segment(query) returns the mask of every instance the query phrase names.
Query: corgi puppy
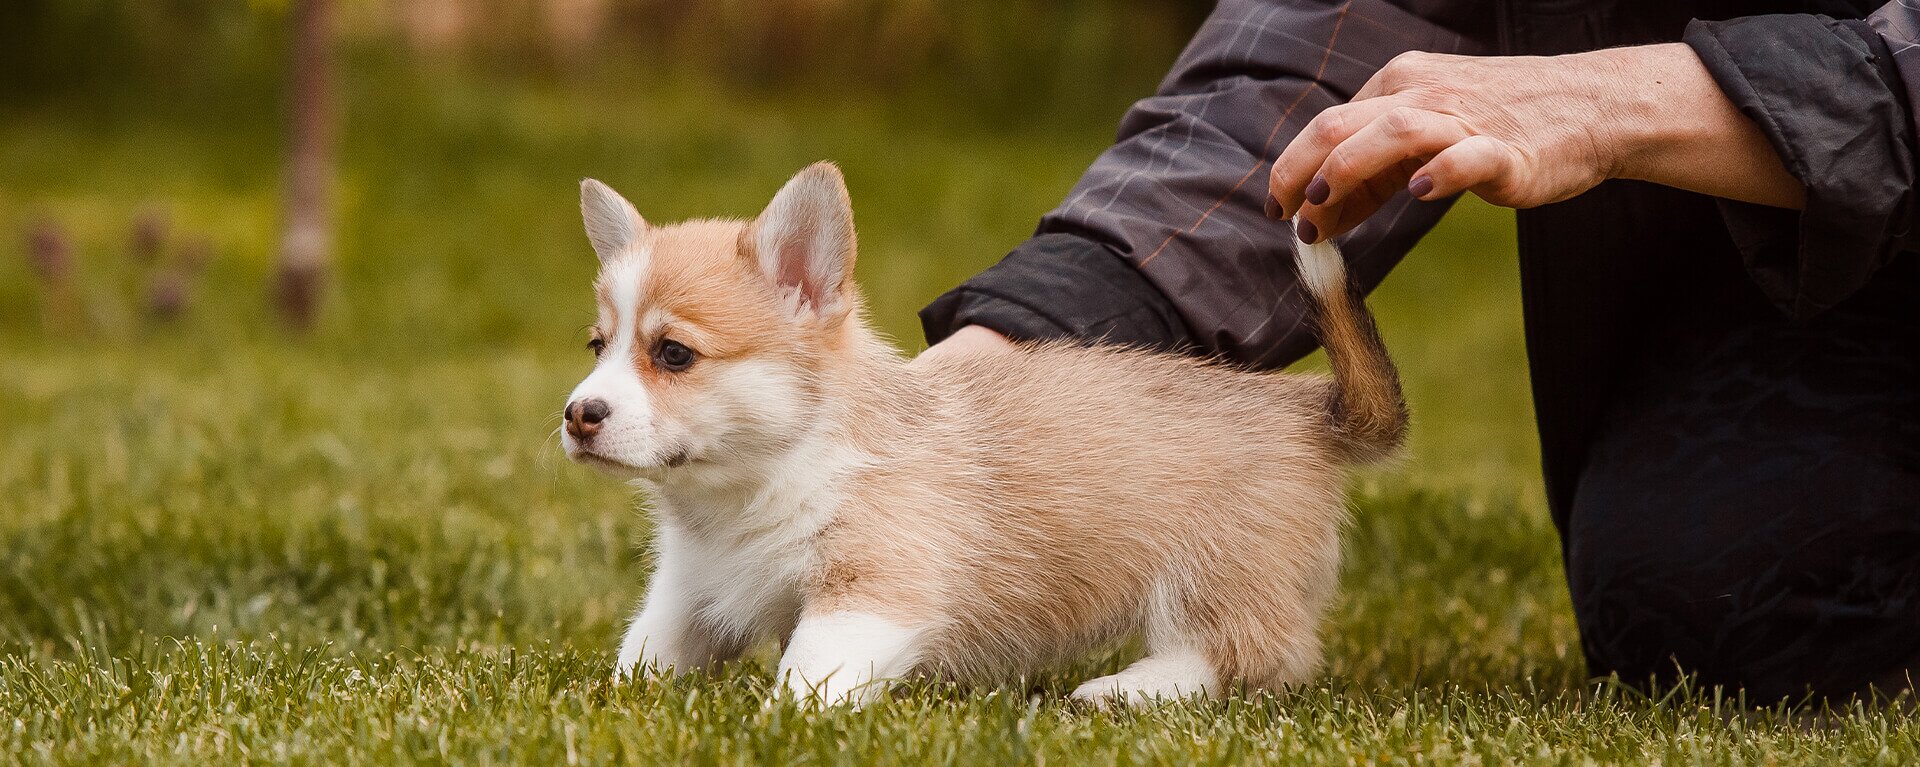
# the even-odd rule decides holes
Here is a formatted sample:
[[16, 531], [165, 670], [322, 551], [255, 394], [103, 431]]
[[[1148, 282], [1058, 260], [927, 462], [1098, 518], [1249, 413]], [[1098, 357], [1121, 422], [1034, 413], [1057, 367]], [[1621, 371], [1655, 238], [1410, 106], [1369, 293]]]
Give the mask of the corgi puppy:
[[700, 220], [654, 227], [606, 184], [582, 182], [585, 229], [600, 262], [590, 346], [598, 361], [565, 404], [563, 446], [568, 458], [651, 490], [656, 518], [653, 577], [619, 647], [617, 674], [687, 672], [727, 660], [767, 637], [782, 643], [778, 682], [788, 692], [832, 704], [865, 702], [906, 674], [988, 682], [1016, 678], [1129, 636], [1142, 636], [1147, 654], [1118, 673], [1084, 682], [1072, 697], [1106, 705], [1193, 695], [1217, 696], [1233, 685], [1267, 688], [1307, 680], [1321, 661], [1320, 621], [1337, 579], [1345, 467], [1388, 457], [1402, 443], [1407, 417], [1395, 369], [1332, 244], [1298, 245], [1299, 267], [1334, 376], [1261, 373], [1172, 354], [1054, 342], [910, 362], [869, 328], [854, 282], [855, 236], [849, 197], [839, 169], [821, 162], [794, 176], [755, 220]]

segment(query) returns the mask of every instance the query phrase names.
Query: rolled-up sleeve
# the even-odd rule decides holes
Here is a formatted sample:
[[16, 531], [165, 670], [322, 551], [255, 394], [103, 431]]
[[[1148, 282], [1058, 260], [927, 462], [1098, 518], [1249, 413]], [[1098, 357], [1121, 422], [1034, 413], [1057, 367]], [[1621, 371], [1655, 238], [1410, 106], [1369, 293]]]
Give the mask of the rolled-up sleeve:
[[[1035, 235], [994, 267], [937, 299], [920, 314], [929, 342], [936, 342], [964, 325], [982, 325], [1021, 340], [1068, 338], [1180, 349], [1264, 367], [1284, 365], [1314, 349], [1313, 335], [1301, 326], [1306, 308], [1291, 266], [1289, 228], [1262, 215], [1269, 163], [1315, 114], [1345, 100], [1389, 60], [1406, 50], [1479, 53], [1468, 39], [1386, 0], [1284, 2], [1223, 0], [1210, 15], [1154, 95], [1134, 104], [1121, 123], [1118, 140], [1095, 161], [1062, 204], [1042, 219]], [[1364, 287], [1372, 287], [1438, 219], [1451, 201], [1421, 202], [1400, 193], [1364, 225], [1341, 238], [1353, 273]]]
[[1776, 305], [1796, 318], [1808, 318], [1848, 298], [1898, 252], [1915, 248], [1915, 151], [1913, 99], [1902, 67], [1919, 69], [1913, 10], [1895, 2], [1868, 20], [1840, 20], [1808, 15], [1767, 15], [1715, 22], [1692, 21], [1683, 39], [1699, 56], [1727, 97], [1765, 133], [1789, 172], [1806, 186], [1806, 207], [1800, 212], [1722, 200], [1721, 212], [1755, 282]]

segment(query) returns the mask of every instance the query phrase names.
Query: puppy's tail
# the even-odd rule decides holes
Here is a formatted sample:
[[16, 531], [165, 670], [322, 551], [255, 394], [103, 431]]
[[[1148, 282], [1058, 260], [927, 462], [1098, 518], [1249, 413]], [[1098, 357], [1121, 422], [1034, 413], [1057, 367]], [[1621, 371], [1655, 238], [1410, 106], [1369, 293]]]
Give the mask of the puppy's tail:
[[1404, 442], [1409, 418], [1398, 375], [1365, 302], [1347, 279], [1343, 257], [1330, 239], [1311, 245], [1294, 240], [1300, 277], [1310, 295], [1317, 335], [1330, 360], [1335, 384], [1328, 403], [1335, 437], [1351, 460], [1362, 462], [1378, 461], [1392, 455]]

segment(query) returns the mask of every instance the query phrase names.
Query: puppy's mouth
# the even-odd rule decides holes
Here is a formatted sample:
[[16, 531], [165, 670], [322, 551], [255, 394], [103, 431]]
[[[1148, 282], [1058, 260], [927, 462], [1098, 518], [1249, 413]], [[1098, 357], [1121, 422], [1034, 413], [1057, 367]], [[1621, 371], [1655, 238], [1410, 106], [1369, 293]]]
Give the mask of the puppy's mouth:
[[604, 469], [629, 472], [642, 470], [643, 468], [601, 455], [585, 448], [578, 448], [569, 455], [570, 460]]
[[624, 473], [638, 473], [656, 471], [663, 468], [672, 469], [682, 468], [695, 461], [690, 452], [684, 448], [669, 452], [657, 463], [646, 465], [639, 465], [616, 459], [596, 452], [588, 447], [577, 447], [568, 457], [574, 461], [606, 470]]

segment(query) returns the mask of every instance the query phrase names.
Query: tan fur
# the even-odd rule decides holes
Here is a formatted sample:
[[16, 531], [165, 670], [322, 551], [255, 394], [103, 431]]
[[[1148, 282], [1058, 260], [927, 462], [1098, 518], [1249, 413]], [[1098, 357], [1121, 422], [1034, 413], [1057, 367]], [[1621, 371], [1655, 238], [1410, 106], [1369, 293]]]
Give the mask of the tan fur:
[[1335, 374], [1336, 383], [1328, 407], [1334, 417], [1340, 441], [1354, 462], [1368, 462], [1388, 457], [1404, 443], [1408, 415], [1396, 369], [1388, 355], [1372, 317], [1353, 286], [1343, 283], [1323, 296], [1309, 293], [1316, 308], [1315, 325]]
[[1323, 425], [1327, 414], [1312, 407], [1330, 394], [1324, 380], [1248, 373], [1162, 355], [1051, 344], [915, 369], [880, 358], [867, 373], [898, 378], [897, 399], [875, 408], [868, 450], [883, 459], [861, 477], [827, 543], [828, 561], [855, 560], [854, 572], [872, 573], [870, 588], [838, 583], [821, 610], [852, 609], [940, 622], [942, 637], [926, 660], [930, 668], [962, 678], [979, 678], [1064, 660], [1156, 619], [1141, 619], [1156, 589], [1164, 589], [1175, 620], [1203, 635], [1222, 677], [1267, 686], [1304, 679], [1318, 663], [1318, 616], [1335, 582], [1343, 501], [1338, 453]]
[[[1149, 646], [1197, 645], [1221, 680], [1265, 688], [1308, 679], [1320, 663], [1319, 622], [1337, 578], [1345, 464], [1384, 456], [1405, 433], [1398, 384], [1363, 303], [1344, 294], [1322, 304], [1321, 323], [1342, 387], [1323, 377], [1251, 372], [1174, 355], [1057, 343], [910, 364], [868, 327], [852, 280], [842, 280], [840, 315], [795, 320], [791, 295], [761, 267], [749, 222], [708, 220], [650, 229], [644, 235], [651, 262], [641, 288], [640, 317], [633, 363], [664, 419], [680, 418], [700, 404], [712, 382], [744, 361], [768, 362], [796, 372], [806, 409], [831, 442], [861, 459], [831, 479], [832, 516], [810, 535], [799, 614], [870, 613], [923, 631], [913, 668], [958, 679], [993, 680], [1055, 664], [1138, 630]], [[666, 526], [687, 531], [718, 530], [716, 520], [684, 517], [675, 496], [702, 493], [698, 466], [657, 474]], [[645, 350], [669, 336], [698, 349], [702, 361], [681, 374], [658, 371]], [[695, 454], [695, 459], [722, 463], [741, 453], [779, 449], [744, 438], [725, 454]], [[604, 279], [597, 293], [607, 317], [611, 299]], [[713, 643], [738, 647], [740, 636]]]

